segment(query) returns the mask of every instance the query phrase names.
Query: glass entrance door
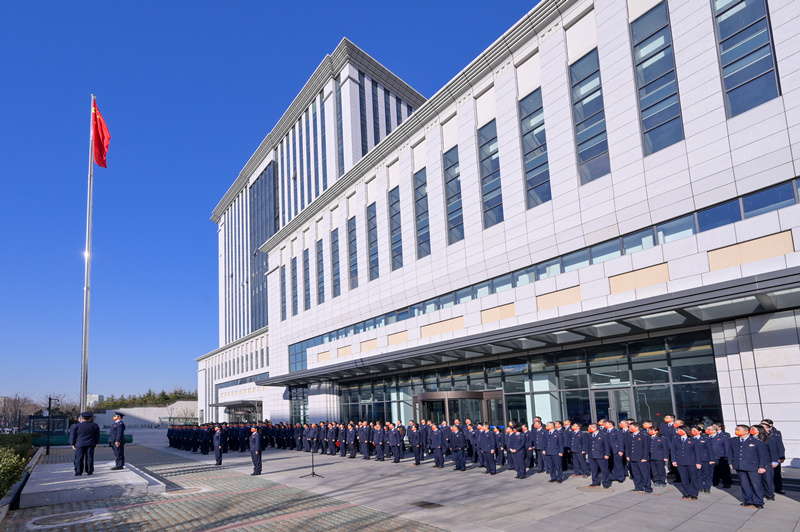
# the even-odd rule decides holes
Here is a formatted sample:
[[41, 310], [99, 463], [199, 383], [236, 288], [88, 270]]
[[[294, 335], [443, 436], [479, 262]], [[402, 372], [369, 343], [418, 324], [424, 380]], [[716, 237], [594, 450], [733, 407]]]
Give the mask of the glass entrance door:
[[622, 420], [635, 419], [632, 403], [630, 395], [632, 391], [628, 388], [598, 390], [593, 392], [594, 419], [606, 419], [611, 420], [617, 423]]
[[446, 420], [445, 401], [443, 400], [422, 400], [422, 418], [437, 423], [437, 425]]
[[503, 391], [489, 391], [485, 392], [469, 391], [457, 391], [455, 392], [428, 392], [420, 394], [414, 397], [414, 411], [418, 420], [424, 419], [439, 424], [443, 422], [452, 423], [458, 418], [463, 424], [468, 418], [474, 423], [480, 421], [486, 421], [492, 425], [505, 426], [505, 412]]

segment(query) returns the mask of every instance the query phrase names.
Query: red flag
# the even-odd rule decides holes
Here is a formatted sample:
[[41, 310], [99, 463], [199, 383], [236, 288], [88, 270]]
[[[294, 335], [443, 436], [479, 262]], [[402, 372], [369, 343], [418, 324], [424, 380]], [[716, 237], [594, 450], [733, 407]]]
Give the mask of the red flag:
[[94, 160], [96, 164], [107, 169], [106, 158], [108, 151], [110, 139], [110, 134], [106, 124], [94, 101], [92, 112], [93, 141], [94, 143]]

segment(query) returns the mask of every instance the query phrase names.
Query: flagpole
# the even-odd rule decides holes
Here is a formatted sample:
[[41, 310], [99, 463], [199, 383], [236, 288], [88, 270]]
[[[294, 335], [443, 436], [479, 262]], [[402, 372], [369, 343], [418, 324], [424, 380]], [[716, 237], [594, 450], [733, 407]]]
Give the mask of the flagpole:
[[81, 385], [80, 390], [80, 411], [84, 412], [87, 408], [88, 380], [88, 344], [89, 322], [90, 294], [91, 250], [92, 216], [94, 150], [94, 121], [95, 95], [91, 94], [90, 128], [90, 139], [88, 181], [87, 218], [86, 231], [85, 264], [84, 303], [82, 335]]

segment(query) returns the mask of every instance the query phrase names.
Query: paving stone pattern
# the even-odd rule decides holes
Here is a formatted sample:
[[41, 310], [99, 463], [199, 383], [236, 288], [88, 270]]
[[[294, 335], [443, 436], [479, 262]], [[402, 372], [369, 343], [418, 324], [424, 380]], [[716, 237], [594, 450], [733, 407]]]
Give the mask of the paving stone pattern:
[[[173, 488], [185, 488], [192, 493], [185, 494], [173, 489], [165, 494], [112, 499], [33, 508], [10, 512], [0, 526], [1, 530], [24, 531], [33, 529], [75, 531], [156, 531], [223, 530], [254, 531], [259, 530], [320, 531], [333, 529], [383, 531], [436, 531], [441, 529], [330, 497], [295, 488], [259, 477], [252, 477], [223, 466], [219, 467], [141, 446], [131, 446], [126, 449], [127, 459]], [[72, 456], [68, 449], [52, 450], [46, 461], [51, 463], [69, 461]], [[86, 518], [86, 511], [104, 511], [97, 520], [66, 524], [73, 512], [76, 518]], [[62, 516], [57, 526], [34, 523], [36, 519], [50, 516]], [[104, 458], [108, 448], [98, 448], [96, 458]]]

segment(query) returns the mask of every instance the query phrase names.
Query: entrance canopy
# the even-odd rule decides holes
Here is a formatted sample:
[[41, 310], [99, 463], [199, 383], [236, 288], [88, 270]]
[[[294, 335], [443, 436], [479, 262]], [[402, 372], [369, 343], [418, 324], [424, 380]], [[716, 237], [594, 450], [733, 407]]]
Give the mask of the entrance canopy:
[[302, 386], [316, 382], [357, 378], [436, 365], [469, 361], [473, 359], [499, 358], [532, 349], [552, 349], [571, 344], [611, 340], [615, 338], [681, 328], [700, 326], [746, 316], [792, 309], [800, 307], [800, 267], [796, 267], [683, 291], [583, 312], [489, 332], [310, 369], [298, 371], [257, 381], [258, 386]]

